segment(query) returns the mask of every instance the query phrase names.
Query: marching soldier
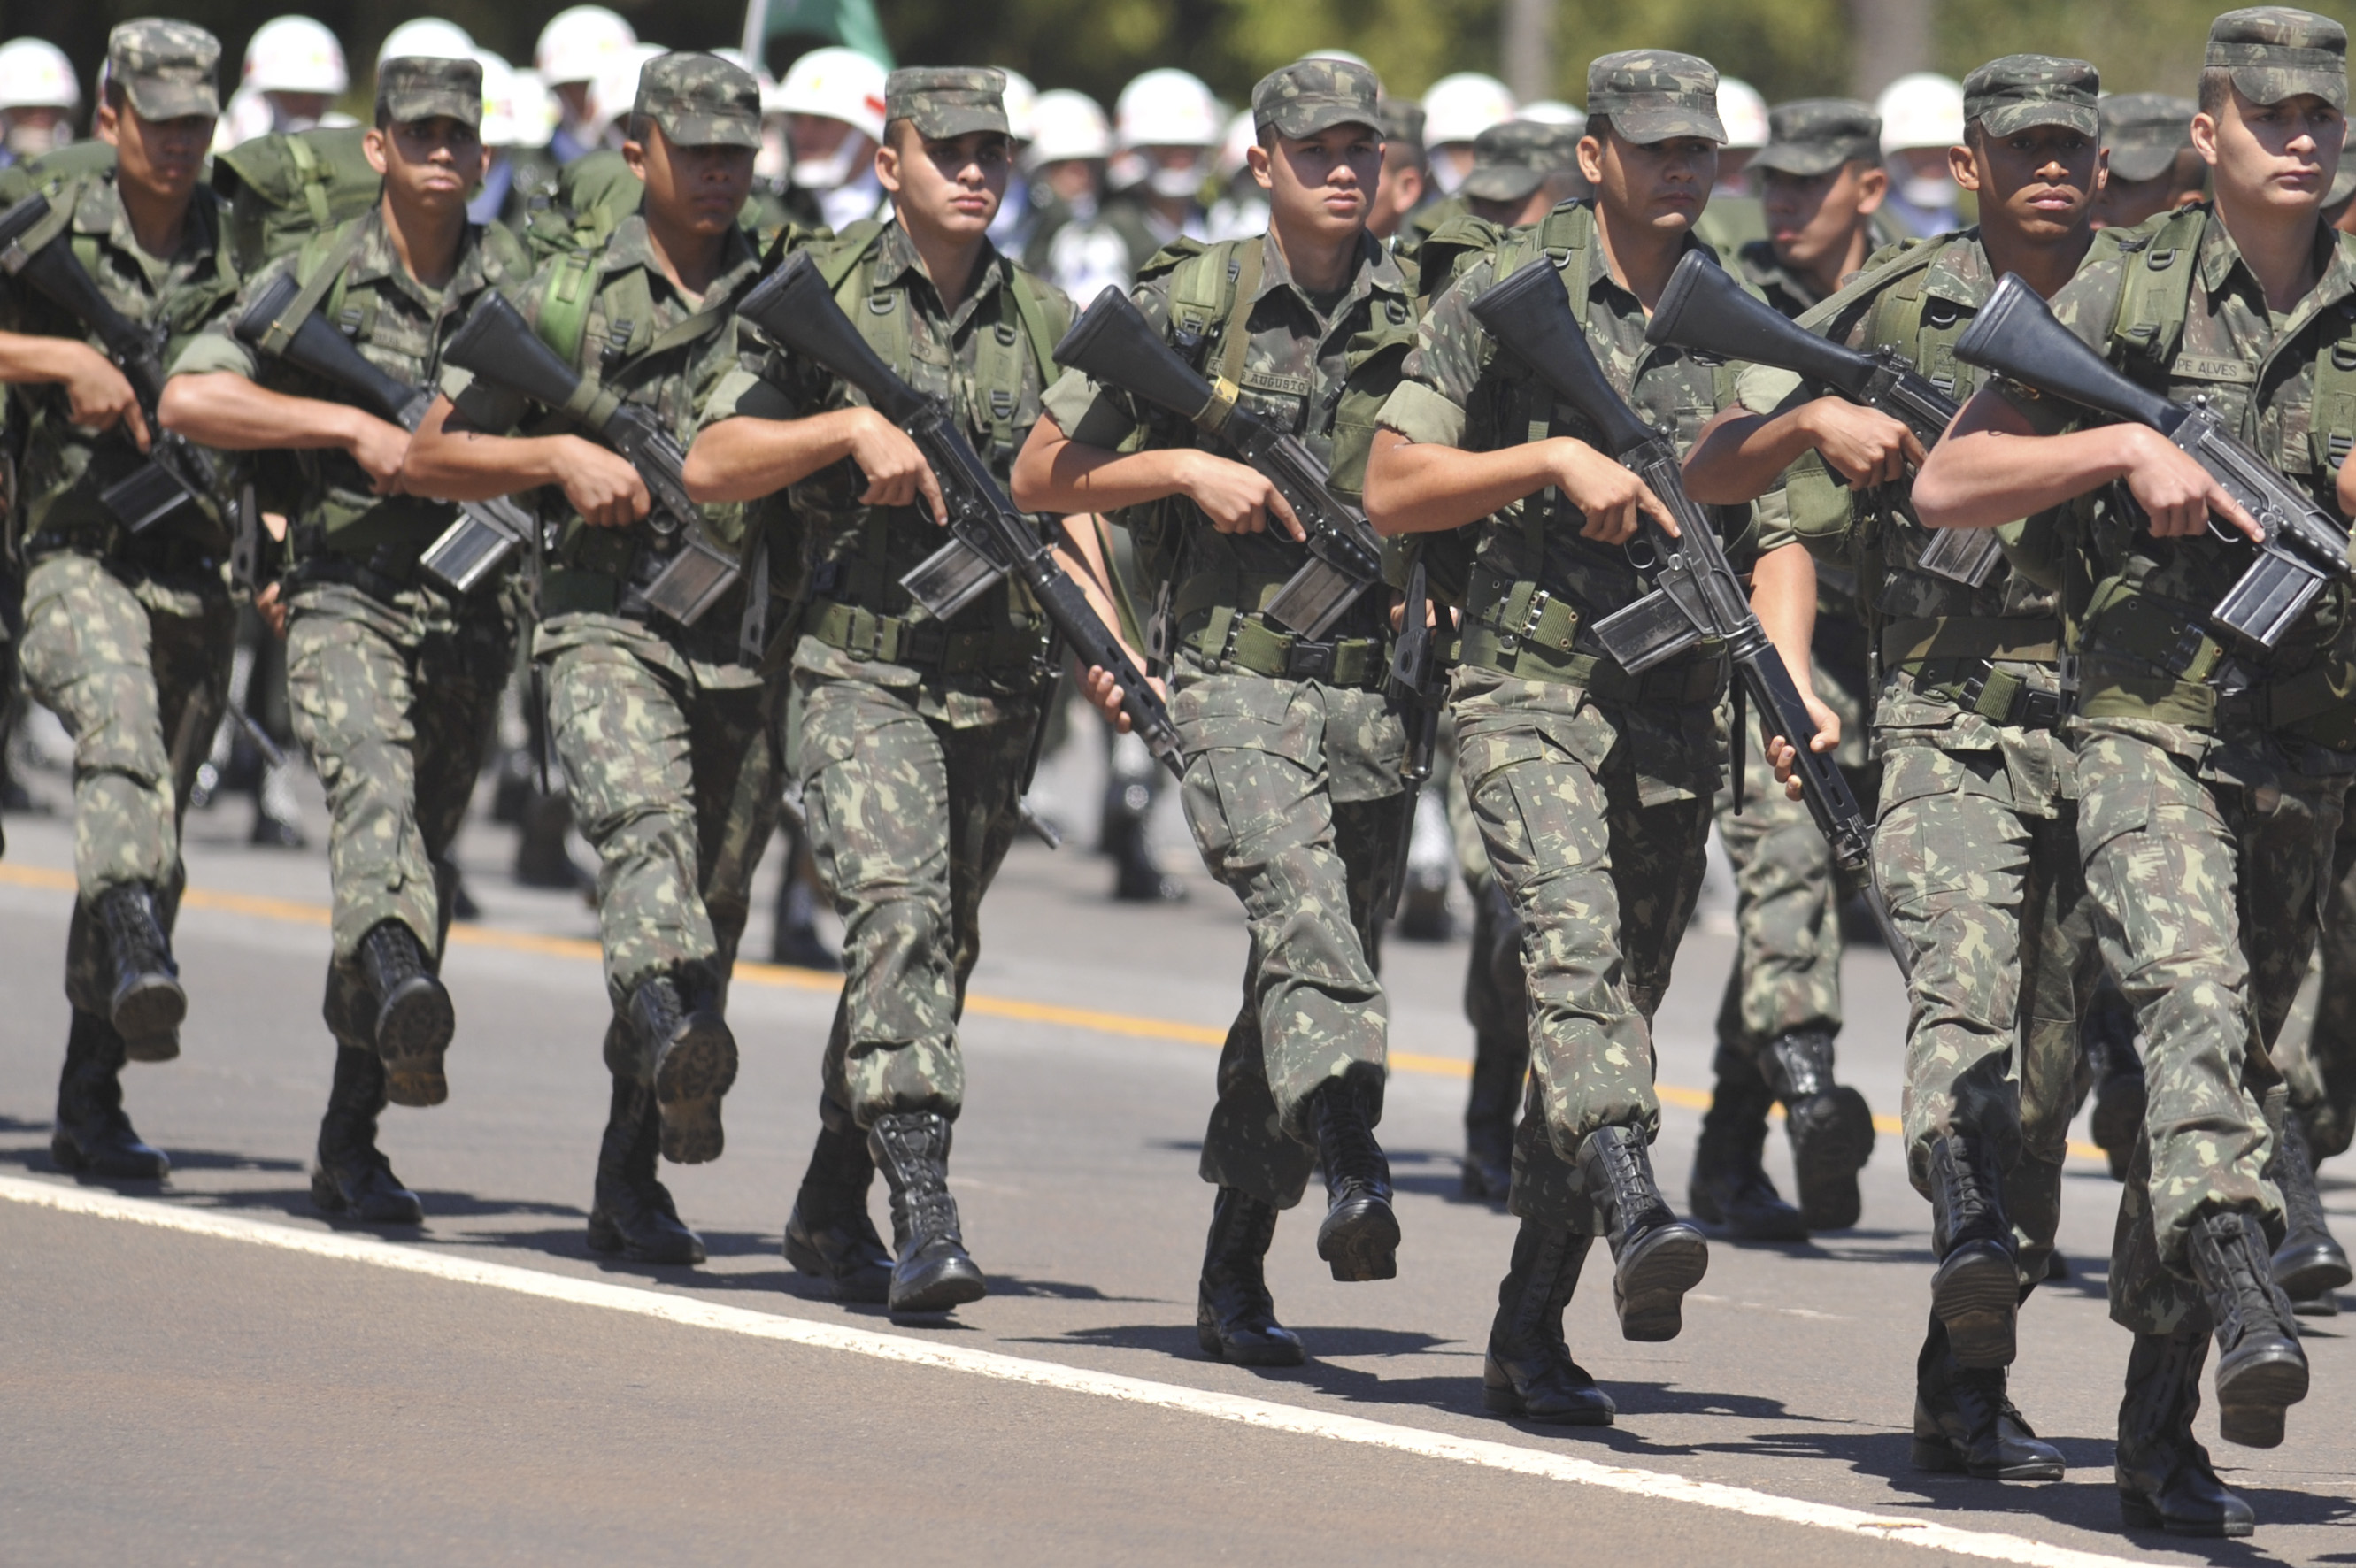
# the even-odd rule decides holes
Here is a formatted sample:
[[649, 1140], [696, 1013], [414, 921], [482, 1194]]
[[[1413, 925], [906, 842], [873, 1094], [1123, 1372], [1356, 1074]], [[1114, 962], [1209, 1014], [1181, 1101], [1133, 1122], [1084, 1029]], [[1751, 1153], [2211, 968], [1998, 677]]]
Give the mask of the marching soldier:
[[[1322, 1163], [1329, 1202], [1316, 1246], [1337, 1281], [1392, 1278], [1399, 1236], [1387, 1161], [1376, 1138], [1386, 1076], [1386, 1006], [1377, 976], [1379, 925], [1399, 835], [1408, 830], [1399, 772], [1405, 733], [1385, 698], [1388, 594], [1376, 584], [1318, 642], [1288, 633], [1261, 609], [1306, 560], [1299, 522], [1267, 477], [1219, 452], [1215, 439], [1073, 371], [1057, 383], [1014, 475], [1023, 504], [1077, 511], [1123, 510], [1172, 647], [1173, 710], [1189, 761], [1183, 798], [1205, 865], [1242, 900], [1251, 941], [1241, 1006], [1225, 1041], [1200, 1173], [1216, 1190], [1198, 1299], [1198, 1338], [1205, 1353], [1253, 1366], [1299, 1364], [1301, 1342], [1276, 1318], [1262, 1267], [1280, 1211], [1300, 1202], [1314, 1159]], [[1360, 64], [1312, 58], [1263, 77], [1252, 94], [1258, 141], [1247, 156], [1271, 206], [1266, 235], [1165, 251], [1133, 295], [1146, 318], [1258, 411], [1331, 459], [1355, 436], [1359, 452], [1380, 391], [1344, 393], [1349, 368], [1391, 378], [1412, 335], [1408, 283], [1365, 225], [1384, 156], [1377, 78]], [[1361, 478], [1345, 464], [1333, 483], [1353, 492]]]
[[[562, 529], [542, 572], [534, 655], [544, 674], [551, 727], [578, 824], [598, 854], [598, 910], [612, 1017], [604, 1043], [614, 1093], [597, 1164], [589, 1245], [646, 1263], [700, 1264], [705, 1252], [657, 1177], [657, 1157], [698, 1164], [723, 1152], [722, 1100], [737, 1072], [737, 1047], [723, 1013], [756, 862], [772, 834], [778, 798], [771, 691], [740, 645], [746, 593], [758, 593], [766, 550], [747, 539], [766, 518], [733, 505], [705, 505], [671, 522], [754, 567], [689, 627], [657, 612], [644, 592], [662, 559], [647, 485], [632, 464], [604, 445], [569, 432], [505, 436], [521, 419], [518, 404], [454, 369], [412, 443], [400, 482], [409, 490], [460, 500], [541, 488]], [[521, 305], [541, 340], [684, 443], [701, 406], [739, 357], [732, 300], [756, 277], [758, 258], [737, 223], [759, 141], [758, 85], [747, 71], [708, 55], [678, 51], [648, 61], [638, 80], [623, 154], [646, 192], [600, 250], [559, 255], [531, 282]]]
[[[186, 505], [135, 535], [107, 498], [141, 475], [162, 435], [93, 327], [31, 288], [22, 276], [5, 293], [0, 380], [19, 386], [17, 407], [27, 420], [20, 501], [28, 565], [19, 656], [27, 693], [57, 714], [75, 741], [76, 901], [68, 942], [66, 990], [73, 1010], [51, 1149], [61, 1168], [112, 1177], [161, 1179], [168, 1158], [139, 1138], [123, 1109], [122, 1066], [176, 1058], [186, 1002], [169, 938], [184, 881], [178, 830], [188, 793], [224, 710], [235, 621], [222, 571], [231, 542], [218, 494]], [[28, 256], [51, 244], [89, 275], [110, 306], [139, 326], [166, 328], [167, 355], [238, 290], [212, 190], [198, 184], [220, 109], [215, 80], [220, 43], [190, 23], [145, 18], [112, 29], [96, 133], [117, 150], [112, 166], [43, 189], [50, 216], [16, 242]], [[0, 180], [0, 197], [32, 194], [28, 176], [15, 168]], [[142, 372], [160, 381], [162, 361]]]
[[[2259, 527], [2197, 462], [2146, 426], [2099, 422], [2066, 402], [2000, 381], [1983, 386], [1922, 471], [1913, 497], [1926, 524], [1983, 528], [2069, 504], [2064, 576], [2077, 663], [2077, 843], [2104, 959], [2136, 1013], [2148, 1073], [2146, 1136], [2132, 1163], [2109, 1275], [2112, 1317], [2136, 1333], [2119, 1424], [2115, 1474], [2126, 1523], [2190, 1535], [2249, 1535], [2253, 1511], [2220, 1481], [2190, 1428], [2213, 1331], [2221, 1435], [2244, 1446], [2276, 1446], [2309, 1377], [2287, 1302], [2268, 1271], [2286, 1218], [2270, 1167], [2286, 1096], [2268, 1051], [2305, 972], [2356, 752], [2356, 634], [2346, 584], [2333, 582], [2270, 651], [2222, 645], [2201, 628], [2251, 556], [2211, 524], [2257, 539]], [[2216, 197], [2118, 233], [2052, 301], [2056, 318], [2133, 380], [2179, 400], [2206, 395], [2233, 430], [2344, 519], [2356, 485], [2340, 463], [2352, 439], [2349, 301], [2356, 298], [2356, 252], [2319, 215], [2340, 155], [2347, 94], [2345, 31], [2336, 22], [2284, 6], [2222, 15], [2211, 29], [2191, 137], [2212, 176]]]
[[[449, 853], [478, 774], [514, 654], [516, 607], [498, 578], [460, 598], [420, 572], [419, 555], [452, 525], [454, 507], [402, 493], [408, 432], [363, 406], [356, 390], [294, 368], [271, 353], [313, 315], [348, 326], [363, 357], [405, 387], [433, 387], [442, 343], [485, 290], [521, 288], [531, 272], [520, 244], [506, 228], [468, 223], [465, 203], [483, 167], [481, 69], [474, 60], [409, 57], [383, 61], [365, 153], [385, 179], [381, 202], [250, 280], [241, 298], [179, 357], [163, 407], [168, 426], [220, 449], [299, 453], [286, 580], [263, 594], [271, 617], [284, 628], [293, 721], [328, 795], [334, 938], [324, 1016], [338, 1049], [312, 1192], [320, 1209], [375, 1222], [418, 1223], [423, 1210], [375, 1146], [376, 1118], [386, 1103], [430, 1106], [447, 1097], [444, 1059], [455, 1022], [437, 972], [457, 873]], [[232, 326], [290, 277], [298, 287], [257, 351]]]

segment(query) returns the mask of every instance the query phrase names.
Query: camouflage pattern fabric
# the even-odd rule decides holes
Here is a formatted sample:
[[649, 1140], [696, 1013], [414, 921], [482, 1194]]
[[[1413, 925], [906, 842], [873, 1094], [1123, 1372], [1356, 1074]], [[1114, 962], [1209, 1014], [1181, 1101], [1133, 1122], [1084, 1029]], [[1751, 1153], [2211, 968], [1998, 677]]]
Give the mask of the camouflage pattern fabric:
[[1979, 122], [1989, 136], [2005, 139], [2032, 127], [2051, 125], [2071, 129], [2090, 139], [2098, 135], [2100, 84], [2096, 69], [2084, 60], [2035, 54], [2014, 54], [1983, 64], [1969, 73], [1964, 83], [1965, 122]]
[[377, 80], [376, 119], [383, 123], [410, 123], [444, 116], [479, 130], [483, 114], [481, 66], [477, 60], [407, 56], [387, 59], [379, 64]]
[[744, 69], [708, 53], [676, 51], [650, 59], [641, 69], [633, 105], [633, 116], [651, 119], [674, 144], [682, 146], [724, 145], [757, 149], [760, 145], [759, 81]]
[[1337, 125], [1358, 124], [1381, 132], [1387, 123], [1379, 79], [1372, 69], [1352, 61], [1316, 58], [1302, 59], [1267, 74], [1256, 85], [1250, 100], [1256, 130], [1272, 129], [1286, 138], [1307, 138]]
[[1459, 188], [1465, 197], [1487, 201], [1517, 202], [1526, 200], [1551, 176], [1560, 174], [1577, 175], [1576, 148], [1580, 136], [1576, 127], [1532, 121], [1511, 121], [1482, 130], [1473, 142], [1474, 162]]
[[2309, 12], [2285, 6], [2256, 6], [2224, 13], [2212, 22], [2203, 66], [2232, 70], [2233, 86], [2258, 103], [2273, 104], [2307, 92], [2320, 96], [2335, 109], [2346, 109], [2346, 32], [2340, 23]]
[[1780, 172], [1808, 178], [1832, 174], [1850, 161], [1880, 162], [1881, 122], [1869, 105], [1855, 100], [1823, 98], [1794, 101], [1777, 105], [1771, 111], [1769, 143], [1753, 155], [1748, 167]]
[[994, 68], [947, 67], [898, 69], [886, 77], [886, 122], [908, 120], [924, 138], [951, 140], [974, 132], [1010, 133], [1010, 123], [1003, 105], [1006, 75]]
[[1719, 73], [1708, 62], [1692, 55], [1656, 50], [1629, 50], [1601, 56], [1588, 69], [1588, 112], [1592, 116], [1609, 115], [1615, 129], [1637, 143], [1650, 144], [1682, 136], [1700, 137], [1723, 144], [1727, 138], [1716, 104]]
[[2113, 179], [2138, 182], [2156, 178], [2172, 169], [2179, 153], [2190, 149], [2190, 122], [2198, 110], [2197, 100], [2154, 92], [2109, 95], [2101, 102], [2102, 135]]
[[179, 830], [189, 792], [226, 708], [236, 615], [220, 577], [148, 575], [75, 551], [56, 551], [36, 560], [26, 581], [23, 633], [17, 650], [27, 695], [55, 713], [75, 741], [74, 786], [77, 900], [69, 933], [66, 992], [74, 1008], [107, 1017], [112, 976], [105, 942], [90, 912], [92, 899], [111, 888], [137, 882], [154, 887], [165, 930], [171, 928], [183, 882]]
[[122, 83], [133, 108], [144, 118], [159, 122], [191, 115], [218, 116], [220, 110], [215, 77], [221, 45], [209, 31], [185, 21], [149, 17], [121, 23], [109, 35], [107, 55], [108, 80]]
[[[1819, 304], [1826, 297], [1814, 282], [1783, 264], [1776, 256], [1772, 241], [1762, 239], [1741, 245], [1728, 264], [1780, 312], [1795, 318]], [[1869, 219], [1869, 252], [1878, 253], [1903, 243], [1903, 234], [1884, 212], [1876, 212]]]
[[2343, 815], [2318, 944], [2315, 1001], [2307, 1019], [2293, 1017], [2273, 1055], [2288, 1085], [2291, 1104], [2301, 1118], [2317, 1160], [2347, 1152], [2356, 1130], [2356, 812]]

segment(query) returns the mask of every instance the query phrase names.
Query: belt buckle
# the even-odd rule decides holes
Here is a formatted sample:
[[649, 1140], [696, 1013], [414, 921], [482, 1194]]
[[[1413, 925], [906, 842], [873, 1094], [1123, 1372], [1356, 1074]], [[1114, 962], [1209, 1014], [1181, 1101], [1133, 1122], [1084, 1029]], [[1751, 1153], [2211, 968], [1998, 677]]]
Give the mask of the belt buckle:
[[1336, 648], [1336, 643], [1296, 641], [1288, 648], [1286, 665], [1287, 678], [1300, 680], [1331, 680]]
[[1956, 688], [1958, 704], [1966, 710], [1976, 711], [1979, 700], [1985, 690], [1987, 680], [1993, 676], [1995, 667], [1992, 659], [1980, 659], [1978, 671]]
[[1534, 592], [1518, 629], [1511, 635], [1519, 641], [1527, 640], [1535, 636], [1540, 619], [1551, 602], [1550, 591], [1540, 588]]
[[2031, 729], [2051, 729], [2057, 725], [2062, 715], [2062, 700], [2060, 694], [2039, 691], [2026, 691], [2016, 704], [2017, 727]]

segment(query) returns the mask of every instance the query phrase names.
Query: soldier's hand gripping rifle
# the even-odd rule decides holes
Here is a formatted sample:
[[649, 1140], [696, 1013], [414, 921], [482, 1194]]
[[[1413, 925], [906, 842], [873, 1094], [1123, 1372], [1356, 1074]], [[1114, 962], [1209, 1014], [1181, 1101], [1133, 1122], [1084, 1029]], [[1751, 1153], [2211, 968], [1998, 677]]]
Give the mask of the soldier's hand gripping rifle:
[[[169, 325], [160, 320], [147, 327], [132, 321], [110, 302], [65, 241], [70, 226], [51, 223], [52, 208], [45, 196], [34, 195], [20, 199], [0, 214], [0, 269], [71, 315], [98, 337], [108, 357], [130, 384], [151, 440], [145, 463], [100, 491], [99, 501], [129, 535], [141, 536], [158, 527], [211, 520], [203, 499], [219, 502], [220, 476], [210, 458], [202, 449], [163, 428], [157, 411], [166, 374], [162, 360]], [[38, 229], [44, 234], [28, 251], [24, 242]]]
[[655, 611], [683, 626], [693, 626], [740, 575], [736, 558], [707, 539], [683, 479], [684, 453], [652, 412], [582, 377], [541, 340], [513, 305], [494, 290], [484, 294], [444, 348], [444, 361], [467, 370], [487, 387], [530, 400], [570, 420], [631, 464], [647, 486], [652, 505], [648, 521], [657, 537], [652, 576], [632, 589]]
[[[1134, 730], [1173, 776], [1183, 776], [1185, 760], [1167, 709], [1025, 516], [1013, 507], [949, 412], [906, 382], [879, 357], [841, 310], [809, 255], [800, 251], [744, 295], [736, 312], [786, 350], [819, 365], [865, 397], [873, 409], [910, 436], [937, 479], [948, 508], [952, 542], [910, 572], [902, 583], [934, 617], [945, 620], [1003, 574], [1017, 576], [1082, 665], [1103, 668], [1114, 677]], [[965, 581], [941, 603], [927, 595], [952, 576]]]
[[1321, 639], [1352, 603], [1382, 579], [1381, 542], [1360, 510], [1339, 500], [1328, 488], [1329, 472], [1299, 440], [1238, 403], [1237, 387], [1208, 381], [1167, 344], [1119, 287], [1108, 284], [1054, 349], [1056, 361], [1187, 420], [1219, 441], [1275, 486], [1301, 525], [1310, 559], [1265, 607], [1267, 617], [1303, 638]]
[[1472, 312], [1501, 347], [1519, 357], [1552, 392], [1583, 417], [1606, 452], [1638, 476], [1676, 518], [1680, 533], [1673, 538], [1646, 512], [1628, 552], [1631, 564], [1650, 574], [1655, 588], [1640, 602], [1595, 623], [1591, 630], [1607, 653], [1633, 675], [1707, 640], [1723, 644], [1737, 676], [1732, 767], [1739, 781], [1744, 764], [1743, 698], [1757, 707], [1769, 731], [1791, 743], [1805, 801], [1837, 864], [1860, 880], [1890, 951], [1904, 970], [1909, 952], [1873, 880], [1870, 827], [1833, 758], [1811, 748], [1818, 731], [1779, 652], [1768, 637], [1727, 557], [1709, 516], [1686, 494], [1678, 454], [1667, 432], [1649, 426], [1608, 381], [1571, 310], [1558, 275], [1550, 266], [1533, 264], [1472, 302]]
[[[1646, 328], [1647, 341], [1788, 370], [1907, 425], [1926, 452], [1936, 444], [1959, 411], [1960, 404], [1916, 370], [1893, 345], [1866, 354], [1813, 333], [1743, 290], [1726, 270], [1697, 250], [1679, 261]], [[1986, 584], [2003, 555], [1994, 530], [1933, 530], [1916, 564], [1923, 570], [1974, 588]]]
[[[2271, 648], [2303, 614], [2329, 579], [2356, 580], [2348, 557], [2348, 530], [2308, 493], [2235, 436], [2204, 395], [2180, 405], [2136, 384], [2059, 323], [2043, 300], [2016, 275], [2007, 274], [1955, 347], [1958, 358], [2051, 396], [2155, 430], [2192, 458], [2259, 524], [2265, 536], [2255, 560], [2209, 614], [2215, 628], [2261, 648]], [[2246, 537], [2211, 520], [2211, 531], [2229, 540]]]
[[[269, 354], [358, 396], [373, 412], [413, 434], [434, 400], [434, 392], [402, 383], [367, 359], [346, 336], [312, 309], [296, 321], [284, 319], [304, 292], [300, 281], [289, 272], [262, 292], [233, 325], [234, 336], [259, 352]], [[530, 547], [534, 523], [530, 516], [509, 499], [459, 502], [460, 517], [419, 557], [419, 569], [456, 594], [469, 593], [519, 549]]]

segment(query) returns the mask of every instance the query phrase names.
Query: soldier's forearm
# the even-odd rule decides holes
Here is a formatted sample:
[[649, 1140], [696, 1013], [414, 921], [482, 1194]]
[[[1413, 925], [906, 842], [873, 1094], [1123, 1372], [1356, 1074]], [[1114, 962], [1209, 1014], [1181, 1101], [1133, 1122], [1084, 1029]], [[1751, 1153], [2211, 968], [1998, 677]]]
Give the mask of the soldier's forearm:
[[1367, 518], [1377, 532], [1387, 537], [1453, 528], [1479, 519], [1547, 485], [1554, 477], [1545, 443], [1525, 443], [1489, 452], [1471, 452], [1447, 445], [1414, 443], [1386, 428], [1376, 432], [1364, 493]]
[[1817, 580], [1813, 560], [1804, 547], [1794, 542], [1761, 555], [1752, 572], [1751, 607], [1804, 695], [1812, 691], [1812, 645], [1817, 603]]
[[844, 409], [788, 421], [741, 416], [710, 424], [696, 435], [687, 454], [682, 475], [691, 496], [701, 504], [744, 501], [768, 496], [853, 453], [861, 420], [881, 418], [866, 409]]
[[177, 376], [167, 381], [157, 411], [165, 428], [198, 443], [223, 451], [350, 448], [361, 438], [361, 421], [379, 422], [364, 411], [344, 404], [286, 395], [265, 389], [240, 375], [223, 371]]
[[1685, 485], [1691, 499], [1707, 506], [1744, 504], [1771, 490], [1792, 464], [1814, 448], [1815, 443], [1803, 417], [1806, 405], [1774, 416], [1762, 415], [1737, 406], [1723, 411], [1707, 424], [1684, 464]]
[[1025, 511], [1056, 513], [1109, 512], [1187, 492], [1190, 468], [1205, 455], [1192, 449], [1154, 449], [1126, 454], [1068, 439], [1050, 419], [1043, 418], [1018, 456], [1011, 475], [1012, 498]]
[[68, 337], [0, 332], [0, 383], [14, 384], [61, 383], [74, 379], [90, 360], [103, 358], [85, 343]]
[[521, 438], [486, 434], [465, 428], [450, 429], [447, 422], [455, 411], [448, 398], [437, 398], [411, 440], [402, 466], [402, 487], [405, 493], [450, 501], [485, 500], [559, 482], [578, 461], [582, 439], [569, 435]]
[[2037, 514], [2126, 475], [2133, 468], [2133, 443], [2141, 427], [2112, 425], [2051, 436], [2038, 436], [2019, 411], [1991, 389], [1983, 389], [1968, 403], [1952, 429], [1931, 453], [1913, 484], [1911, 501], [1922, 524], [1935, 528], [1986, 528]]

